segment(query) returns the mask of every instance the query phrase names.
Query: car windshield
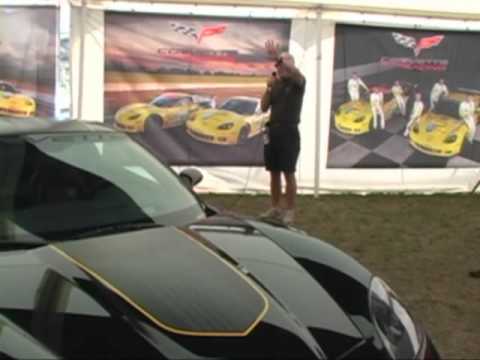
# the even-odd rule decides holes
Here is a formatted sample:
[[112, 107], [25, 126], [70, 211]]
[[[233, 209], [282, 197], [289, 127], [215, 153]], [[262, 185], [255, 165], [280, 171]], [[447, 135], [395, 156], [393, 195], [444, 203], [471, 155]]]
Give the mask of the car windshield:
[[0, 86], [0, 91], [5, 92], [15, 93], [17, 92], [15, 88], [11, 85], [3, 83], [1, 83]]
[[444, 100], [437, 103], [433, 111], [434, 113], [442, 115], [446, 115], [446, 116], [459, 120], [459, 102], [455, 101], [448, 100]]
[[155, 98], [152, 102], [152, 104], [158, 107], [171, 107], [181, 105], [181, 100], [186, 98], [185, 97], [173, 96], [162, 96]]
[[257, 103], [254, 101], [247, 100], [241, 99], [230, 99], [221, 105], [220, 109], [231, 111], [241, 115], [250, 115], [254, 114], [257, 107]]
[[106, 132], [45, 134], [0, 137], [0, 240], [15, 240], [24, 241], [28, 235], [50, 240], [65, 240], [102, 227], [134, 224], [183, 225], [204, 217], [203, 209], [195, 197], [178, 179], [171, 170], [162, 164], [144, 148], [124, 134]]

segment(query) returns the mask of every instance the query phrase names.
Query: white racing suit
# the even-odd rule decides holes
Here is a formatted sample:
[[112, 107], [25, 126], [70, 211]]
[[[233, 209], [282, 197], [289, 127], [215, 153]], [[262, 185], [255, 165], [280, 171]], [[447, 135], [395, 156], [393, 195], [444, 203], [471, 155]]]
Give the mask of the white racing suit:
[[440, 99], [443, 96], [447, 96], [448, 94], [448, 89], [446, 85], [445, 84], [435, 83], [435, 84], [432, 88], [430, 95], [430, 111], [434, 109], [436, 104]]
[[358, 101], [360, 97], [360, 86], [362, 86], [368, 92], [368, 88], [363, 81], [360, 78], [356, 79], [352, 78], [350, 79], [349, 79], [347, 87], [348, 87], [348, 91], [351, 101]]
[[401, 114], [404, 116], [406, 115], [406, 103], [405, 99], [403, 95], [403, 90], [401, 86], [399, 85], [394, 85], [392, 88], [392, 93], [394, 97]]
[[380, 126], [383, 130], [385, 127], [385, 117], [383, 109], [383, 94], [381, 93], [375, 92], [370, 95], [370, 103], [373, 116], [373, 127], [377, 130], [377, 126], [378, 118], [380, 118]]
[[414, 103], [410, 116], [409, 122], [407, 123], [406, 128], [404, 134], [404, 136], [408, 136], [411, 128], [417, 120], [422, 114], [424, 109], [424, 105], [422, 101], [417, 99]]
[[459, 114], [461, 119], [465, 122], [468, 127], [469, 130], [468, 135], [468, 139], [471, 144], [473, 142], [476, 131], [475, 110], [475, 104], [472, 100], [472, 102], [468, 101], [463, 101], [460, 105], [459, 110]]

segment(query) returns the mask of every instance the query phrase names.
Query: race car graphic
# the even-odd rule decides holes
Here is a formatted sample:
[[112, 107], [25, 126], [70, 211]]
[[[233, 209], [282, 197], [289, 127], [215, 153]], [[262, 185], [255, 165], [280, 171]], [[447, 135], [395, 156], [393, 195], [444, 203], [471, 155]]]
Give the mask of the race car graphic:
[[236, 96], [228, 99], [217, 109], [199, 110], [186, 124], [187, 133], [194, 138], [208, 143], [228, 145], [243, 144], [250, 138], [260, 134], [266, 121], [268, 120], [269, 114], [261, 111], [259, 98], [240, 96]]
[[[464, 92], [451, 92], [448, 97], [440, 101], [436, 106], [434, 110], [426, 113], [421, 116], [410, 132], [410, 144], [416, 149], [429, 155], [443, 157], [452, 157], [462, 152], [464, 145], [467, 141], [469, 130], [468, 125], [459, 117], [459, 108], [460, 102], [465, 100], [468, 95], [472, 95]], [[480, 94], [473, 95], [476, 107], [477, 105], [475, 120], [478, 124], [478, 116], [479, 110]]]
[[143, 132], [148, 130], [148, 128], [166, 128], [184, 125], [187, 120], [191, 117], [193, 113], [202, 108], [208, 108], [216, 106], [214, 97], [206, 95], [200, 95], [178, 92], [167, 92], [155, 98], [149, 103], [136, 103], [130, 104], [119, 109], [115, 115], [114, 125], [120, 129], [129, 132]]
[[[343, 133], [351, 135], [358, 135], [366, 133], [373, 130], [373, 115], [370, 103], [368, 100], [362, 98], [359, 100], [346, 102], [339, 106], [334, 115], [334, 122], [337, 130]], [[398, 108], [396, 103], [391, 93], [391, 87], [384, 85], [377, 85], [375, 86], [370, 86], [370, 91], [376, 88], [382, 92], [384, 97], [383, 109], [386, 122], [390, 119], [394, 113]]]
[[30, 117], [35, 115], [36, 107], [36, 103], [34, 99], [26, 95], [22, 94], [11, 84], [7, 82], [0, 81], [0, 115], [4, 115], [18, 117]]

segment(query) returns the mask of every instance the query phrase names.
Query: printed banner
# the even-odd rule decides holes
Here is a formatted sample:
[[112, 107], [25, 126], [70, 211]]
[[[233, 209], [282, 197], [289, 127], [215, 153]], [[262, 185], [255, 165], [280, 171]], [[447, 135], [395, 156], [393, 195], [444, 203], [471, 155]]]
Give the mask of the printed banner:
[[0, 7], [0, 116], [9, 117], [27, 118], [36, 116], [41, 117], [53, 117], [55, 109], [55, 84], [57, 27], [58, 9], [54, 7]]
[[273, 40], [280, 44], [283, 50], [287, 50], [290, 31], [290, 20], [270, 20], [140, 14], [128, 14], [107, 12], [105, 19], [105, 121], [146, 141], [161, 156], [172, 165], [235, 165], [250, 166], [263, 164], [263, 143], [261, 132], [269, 114], [260, 112], [260, 100], [267, 78], [272, 70], [272, 62], [267, 56], [264, 46], [267, 40]]
[[480, 133], [477, 129], [480, 101], [480, 38], [477, 33], [410, 30], [343, 25], [336, 25], [335, 37], [334, 81], [332, 95], [331, 125], [327, 168], [413, 168], [478, 167], [480, 163]]

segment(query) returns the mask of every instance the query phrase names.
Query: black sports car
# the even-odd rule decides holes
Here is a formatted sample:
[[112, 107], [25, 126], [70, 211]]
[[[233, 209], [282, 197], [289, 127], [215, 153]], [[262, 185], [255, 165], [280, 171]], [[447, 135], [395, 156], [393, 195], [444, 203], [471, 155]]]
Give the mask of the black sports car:
[[409, 314], [389, 287], [352, 258], [324, 242], [294, 229], [253, 219], [223, 215], [199, 200], [189, 186], [200, 181], [199, 173], [188, 169], [178, 176], [141, 145], [124, 134], [99, 124], [70, 121], [53, 124], [35, 118], [27, 122], [0, 118], [0, 358], [30, 359], [65, 358], [114, 358], [221, 359], [240, 358], [392, 359], [438, 359], [439, 355], [426, 332]]

